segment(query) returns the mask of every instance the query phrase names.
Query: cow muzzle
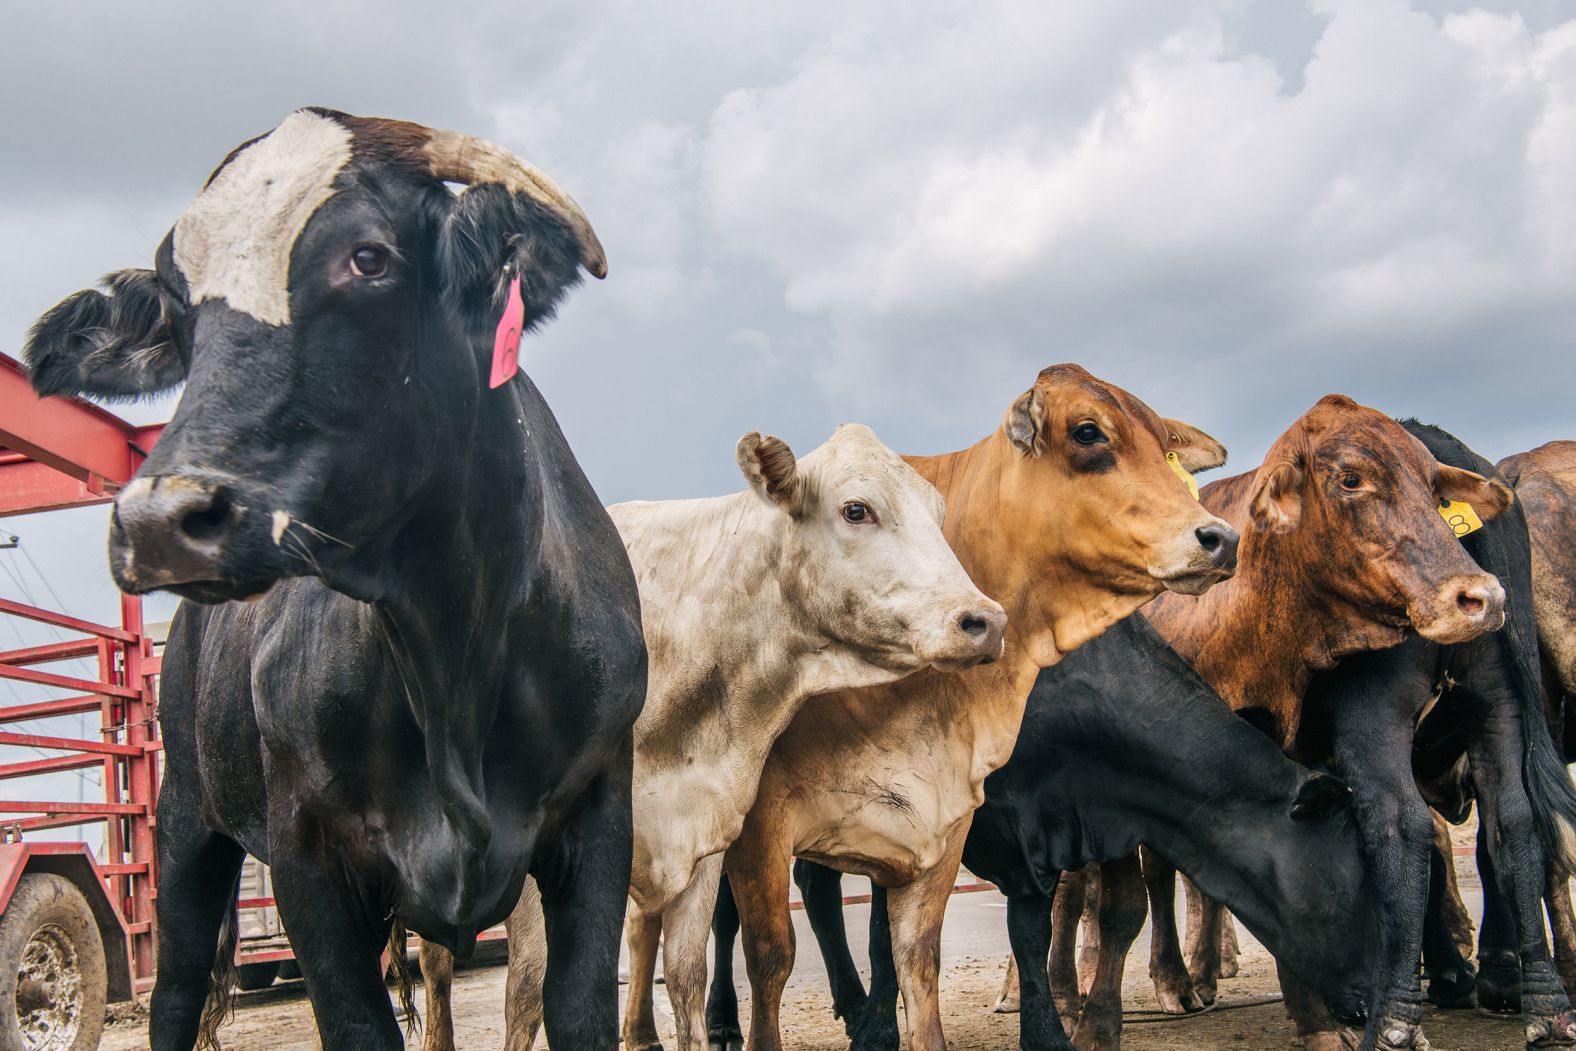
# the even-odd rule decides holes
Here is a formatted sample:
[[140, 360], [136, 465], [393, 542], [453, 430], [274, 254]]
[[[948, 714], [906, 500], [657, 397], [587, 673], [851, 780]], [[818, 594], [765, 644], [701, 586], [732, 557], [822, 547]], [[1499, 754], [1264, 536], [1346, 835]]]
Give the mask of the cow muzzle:
[[991, 603], [958, 611], [950, 616], [942, 644], [927, 662], [940, 670], [951, 672], [993, 662], [1002, 656], [1007, 616], [999, 605]]
[[246, 531], [247, 508], [234, 488], [220, 481], [197, 476], [176, 474], [136, 477], [117, 495], [111, 525], [109, 551], [112, 572], [119, 588], [133, 595], [161, 588], [177, 588], [189, 597], [210, 601], [245, 597], [266, 590], [267, 582], [237, 581], [231, 557], [237, 536]]
[[1485, 573], [1451, 579], [1437, 591], [1429, 608], [1412, 614], [1413, 625], [1423, 638], [1442, 645], [1463, 643], [1500, 628], [1505, 622], [1505, 591], [1496, 578]]
[[1162, 582], [1167, 589], [1189, 595], [1200, 595], [1215, 584], [1232, 576], [1236, 570], [1239, 539], [1238, 531], [1222, 520], [1213, 518], [1208, 522], [1193, 529], [1191, 535], [1183, 542], [1176, 566], [1164, 569], [1152, 568], [1150, 573]]

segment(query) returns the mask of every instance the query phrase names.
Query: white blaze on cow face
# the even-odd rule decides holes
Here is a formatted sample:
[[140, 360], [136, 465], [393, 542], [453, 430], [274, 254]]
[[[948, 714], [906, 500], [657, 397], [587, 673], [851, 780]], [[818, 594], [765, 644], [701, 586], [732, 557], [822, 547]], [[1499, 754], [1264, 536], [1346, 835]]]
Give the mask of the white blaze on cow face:
[[944, 502], [935, 488], [863, 426], [843, 425], [824, 445], [799, 462], [797, 504], [783, 550], [783, 579], [793, 601], [819, 631], [859, 652], [866, 661], [889, 670], [908, 670], [929, 665], [952, 671], [1000, 655], [1006, 617], [1000, 606], [977, 589], [943, 536]]
[[222, 299], [233, 309], [272, 326], [289, 325], [289, 271], [292, 248], [313, 214], [333, 193], [333, 183], [351, 156], [351, 132], [336, 120], [306, 111], [296, 111], [268, 135], [242, 150], [220, 172], [175, 223], [173, 243], [174, 260], [187, 280], [190, 304]]

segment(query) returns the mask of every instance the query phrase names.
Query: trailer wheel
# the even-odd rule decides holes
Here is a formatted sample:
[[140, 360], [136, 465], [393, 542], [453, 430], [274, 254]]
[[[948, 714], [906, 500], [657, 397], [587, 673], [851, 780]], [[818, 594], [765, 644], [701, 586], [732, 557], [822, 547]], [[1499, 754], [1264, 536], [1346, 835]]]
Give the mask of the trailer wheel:
[[237, 983], [242, 991], [255, 991], [270, 987], [279, 973], [280, 967], [279, 962], [262, 962], [264, 963], [242, 964], [237, 969]]
[[30, 1051], [91, 1051], [98, 1046], [106, 1018], [107, 972], [101, 936], [87, 900], [73, 883], [58, 875], [36, 872], [22, 875], [0, 920], [0, 1047]]

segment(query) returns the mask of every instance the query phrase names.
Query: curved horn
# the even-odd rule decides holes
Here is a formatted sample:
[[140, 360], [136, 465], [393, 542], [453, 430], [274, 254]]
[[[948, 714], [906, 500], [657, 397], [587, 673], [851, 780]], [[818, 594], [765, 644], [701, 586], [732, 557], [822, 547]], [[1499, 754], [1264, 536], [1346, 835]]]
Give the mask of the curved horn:
[[607, 265], [604, 250], [588, 219], [573, 199], [541, 172], [509, 152], [487, 141], [457, 132], [432, 130], [423, 152], [436, 178], [466, 184], [499, 183], [512, 192], [523, 193], [560, 217], [575, 233], [581, 248], [581, 263], [596, 278], [606, 277]]

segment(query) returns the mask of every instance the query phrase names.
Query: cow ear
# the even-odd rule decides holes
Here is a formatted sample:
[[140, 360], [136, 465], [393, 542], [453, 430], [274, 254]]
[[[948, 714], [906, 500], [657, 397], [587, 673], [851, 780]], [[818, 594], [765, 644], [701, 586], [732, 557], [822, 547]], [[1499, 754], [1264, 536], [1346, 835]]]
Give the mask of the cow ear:
[[1291, 461], [1281, 461], [1270, 467], [1260, 469], [1250, 503], [1251, 518], [1256, 527], [1267, 532], [1287, 532], [1295, 529], [1300, 519], [1303, 475], [1301, 469]]
[[1452, 501], [1462, 501], [1470, 504], [1481, 520], [1487, 521], [1505, 511], [1511, 504], [1514, 492], [1502, 482], [1488, 478], [1473, 472], [1441, 464], [1436, 477], [1435, 490], [1440, 499]]
[[1044, 446], [1043, 432], [1044, 426], [1044, 401], [1037, 387], [1024, 392], [1008, 409], [1003, 422], [1004, 432], [1022, 455], [1037, 458]]
[[574, 230], [559, 216], [529, 196], [494, 183], [477, 184], [449, 197], [438, 240], [438, 271], [445, 301], [464, 322], [473, 337], [490, 340], [508, 301], [512, 280], [518, 275], [525, 314], [524, 331], [528, 331], [551, 319], [563, 294], [580, 281], [582, 247]]
[[184, 380], [186, 365], [170, 337], [153, 271], [146, 269], [128, 269], [105, 276], [99, 289], [85, 289], [69, 297], [40, 317], [31, 330], [22, 351], [33, 387], [39, 395], [90, 395], [108, 400], [142, 397], [172, 388]]
[[742, 436], [737, 445], [737, 456], [741, 471], [753, 490], [769, 504], [792, 516], [800, 513], [803, 497], [803, 480], [797, 469], [797, 461], [790, 447], [778, 437], [751, 432]]
[[1308, 820], [1323, 816], [1350, 796], [1351, 790], [1344, 780], [1323, 771], [1313, 771], [1302, 783], [1294, 798], [1290, 813], [1294, 820]]
[[1224, 445], [1203, 431], [1182, 421], [1166, 418], [1161, 421], [1167, 432], [1166, 450], [1177, 454], [1178, 461], [1186, 471], [1194, 474], [1222, 466], [1227, 462], [1227, 451]]

